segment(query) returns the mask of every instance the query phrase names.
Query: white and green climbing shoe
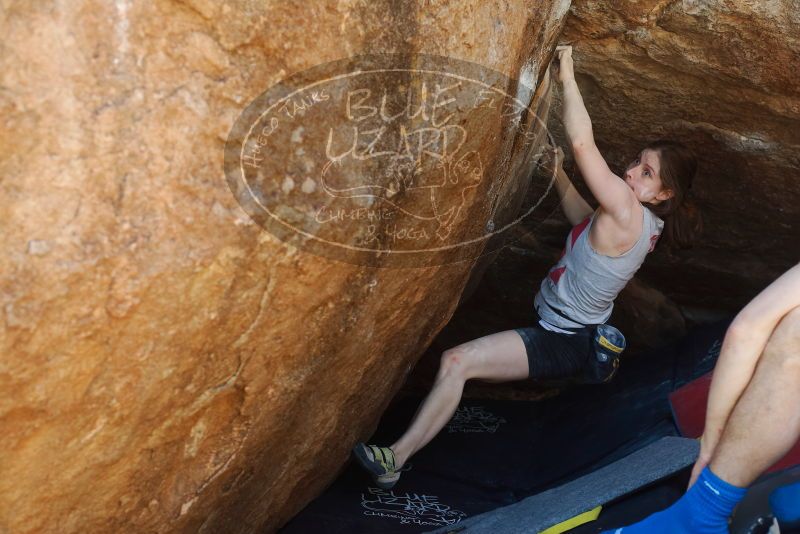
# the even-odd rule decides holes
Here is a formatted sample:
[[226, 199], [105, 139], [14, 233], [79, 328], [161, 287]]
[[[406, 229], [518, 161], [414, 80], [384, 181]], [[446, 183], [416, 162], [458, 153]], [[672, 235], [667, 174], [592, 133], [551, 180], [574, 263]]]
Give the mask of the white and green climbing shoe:
[[388, 447], [380, 447], [373, 445], [368, 445], [360, 442], [353, 447], [353, 455], [359, 464], [372, 475], [373, 480], [378, 487], [385, 490], [391, 489], [396, 484], [399, 479], [401, 472], [405, 470], [396, 468], [394, 452]]

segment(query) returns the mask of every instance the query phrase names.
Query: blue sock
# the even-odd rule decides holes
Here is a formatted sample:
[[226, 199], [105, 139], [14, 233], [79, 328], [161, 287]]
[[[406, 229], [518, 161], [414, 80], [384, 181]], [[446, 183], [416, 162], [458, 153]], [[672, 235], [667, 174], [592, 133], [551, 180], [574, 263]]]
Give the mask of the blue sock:
[[795, 529], [800, 528], [800, 481], [777, 488], [773, 491], [769, 498], [770, 505], [775, 516], [782, 530], [786, 529], [790, 527]]
[[734, 508], [745, 495], [747, 489], [734, 486], [719, 478], [706, 466], [695, 483], [684, 496], [667, 509], [652, 515], [640, 522], [623, 528], [606, 531], [602, 534], [728, 534], [727, 520]]

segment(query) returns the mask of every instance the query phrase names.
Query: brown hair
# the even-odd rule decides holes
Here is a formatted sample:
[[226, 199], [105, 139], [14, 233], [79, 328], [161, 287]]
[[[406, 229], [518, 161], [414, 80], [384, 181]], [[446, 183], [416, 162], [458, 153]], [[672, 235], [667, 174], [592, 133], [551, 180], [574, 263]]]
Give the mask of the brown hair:
[[673, 191], [672, 197], [655, 205], [644, 203], [653, 213], [664, 219], [665, 224], [663, 233], [668, 244], [682, 248], [690, 247], [696, 235], [702, 230], [702, 223], [699, 212], [694, 202], [688, 198], [697, 169], [697, 161], [693, 152], [687, 147], [681, 143], [669, 140], [658, 140], [648, 144], [645, 148], [659, 153], [660, 170], [659, 174], [663, 188]]

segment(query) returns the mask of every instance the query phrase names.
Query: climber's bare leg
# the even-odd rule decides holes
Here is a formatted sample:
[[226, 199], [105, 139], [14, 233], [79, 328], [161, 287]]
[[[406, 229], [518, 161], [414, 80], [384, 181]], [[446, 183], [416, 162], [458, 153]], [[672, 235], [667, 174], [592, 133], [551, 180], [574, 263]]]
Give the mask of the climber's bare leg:
[[440, 366], [433, 388], [421, 405], [410, 426], [403, 436], [391, 446], [395, 456], [397, 467], [401, 466], [417, 451], [428, 443], [444, 426], [452, 417], [460, 401], [466, 380], [475, 378], [500, 382], [526, 379], [529, 375], [529, 367], [526, 349], [521, 337], [516, 331], [509, 330], [480, 338], [447, 350], [443, 353]]

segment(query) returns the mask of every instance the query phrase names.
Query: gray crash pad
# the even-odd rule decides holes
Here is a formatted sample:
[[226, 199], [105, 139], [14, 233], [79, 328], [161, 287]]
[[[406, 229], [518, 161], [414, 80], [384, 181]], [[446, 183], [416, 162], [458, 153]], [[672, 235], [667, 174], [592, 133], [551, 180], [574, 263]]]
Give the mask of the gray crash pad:
[[669, 476], [694, 463], [699, 453], [699, 442], [693, 439], [674, 437], [665, 437], [613, 463], [580, 478], [530, 497], [517, 503], [466, 519], [456, 525], [434, 530], [432, 534], [463, 532], [471, 534], [534, 534]]

